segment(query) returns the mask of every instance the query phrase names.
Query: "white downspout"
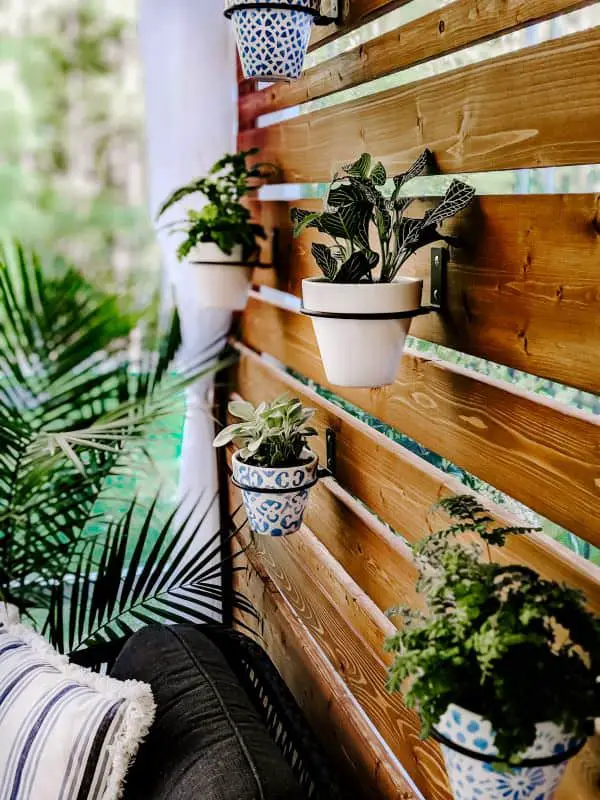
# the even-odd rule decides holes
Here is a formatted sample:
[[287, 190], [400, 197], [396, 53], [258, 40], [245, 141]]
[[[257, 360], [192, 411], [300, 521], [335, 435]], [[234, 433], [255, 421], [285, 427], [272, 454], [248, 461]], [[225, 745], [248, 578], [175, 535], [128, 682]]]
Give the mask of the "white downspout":
[[[153, 216], [170, 191], [197, 176], [204, 175], [213, 163], [224, 154], [236, 151], [237, 91], [235, 48], [231, 26], [224, 17], [222, 0], [141, 0], [139, 28], [141, 51], [145, 74], [150, 206]], [[180, 476], [180, 494], [183, 502], [182, 519], [202, 496], [198, 516], [217, 490], [216, 464], [212, 445], [214, 426], [207, 412], [207, 397], [213, 381], [207, 378], [188, 391]], [[176, 238], [159, 229], [158, 234], [165, 267], [165, 281], [173, 286], [182, 326], [184, 358], [188, 362], [206, 351], [207, 346], [228, 331], [231, 319], [230, 312], [215, 310], [200, 310], [183, 282], [183, 272], [175, 256]], [[199, 543], [218, 529], [218, 502], [204, 527]], [[174, 209], [170, 219], [181, 219], [181, 209]]]

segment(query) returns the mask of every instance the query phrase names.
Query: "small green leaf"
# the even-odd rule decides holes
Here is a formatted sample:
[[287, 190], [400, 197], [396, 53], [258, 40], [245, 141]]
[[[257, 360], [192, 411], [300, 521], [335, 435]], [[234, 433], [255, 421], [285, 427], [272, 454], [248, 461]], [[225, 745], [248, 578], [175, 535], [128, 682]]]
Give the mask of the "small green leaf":
[[387, 178], [387, 173], [384, 166], [380, 160], [375, 165], [372, 170], [370, 176], [371, 181], [377, 186], [381, 186], [385, 185]]
[[363, 153], [357, 161], [344, 167], [344, 171], [349, 175], [364, 178], [368, 178], [371, 172], [372, 156], [367, 153]]

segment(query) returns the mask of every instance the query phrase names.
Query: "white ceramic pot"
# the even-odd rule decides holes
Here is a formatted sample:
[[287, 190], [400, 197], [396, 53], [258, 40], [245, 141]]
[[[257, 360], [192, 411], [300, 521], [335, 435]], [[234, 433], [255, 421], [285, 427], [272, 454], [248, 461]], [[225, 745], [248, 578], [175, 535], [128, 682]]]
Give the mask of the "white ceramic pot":
[[310, 487], [317, 479], [318, 457], [308, 449], [304, 453], [306, 460], [304, 464], [292, 467], [272, 468], [253, 466], [242, 461], [236, 452], [233, 457], [233, 476], [238, 485], [250, 488], [242, 490], [242, 496], [250, 527], [255, 533], [271, 536], [285, 536], [297, 531], [301, 526], [308, 499]]
[[[551, 800], [567, 765], [567, 760], [547, 766], [531, 766], [512, 768], [506, 771], [497, 771], [491, 764], [478, 760], [442, 744], [442, 750], [448, 775], [455, 800], [472, 800], [477, 797], [483, 800]], [[493, 756], [498, 752], [494, 745], [495, 734], [489, 721], [470, 711], [452, 704], [441, 718], [437, 728], [441, 734], [453, 743], [475, 754]], [[520, 758], [527, 759], [540, 759], [566, 753], [578, 745], [578, 740], [567, 734], [554, 723], [545, 722], [536, 725], [537, 735], [535, 742]]]
[[267, 81], [286, 81], [298, 79], [301, 73], [310, 38], [313, 22], [319, 10], [319, 0], [243, 0], [226, 0], [225, 13], [233, 22], [236, 40], [245, 78]]
[[[389, 319], [332, 318], [313, 316], [312, 320], [324, 367], [329, 382], [335, 385], [353, 387], [377, 387], [393, 383], [396, 376], [411, 318]], [[379, 283], [340, 284], [327, 281], [321, 278], [303, 279], [303, 303], [305, 311], [348, 314], [391, 314], [408, 311], [416, 311], [421, 307], [423, 280], [401, 276], [394, 283]]]
[[222, 252], [216, 244], [207, 243], [196, 246], [190, 253], [187, 260], [180, 265], [184, 272], [184, 284], [195, 295], [197, 308], [214, 308], [234, 310], [243, 310], [246, 306], [253, 268], [244, 264], [242, 246], [237, 246], [230, 256]]

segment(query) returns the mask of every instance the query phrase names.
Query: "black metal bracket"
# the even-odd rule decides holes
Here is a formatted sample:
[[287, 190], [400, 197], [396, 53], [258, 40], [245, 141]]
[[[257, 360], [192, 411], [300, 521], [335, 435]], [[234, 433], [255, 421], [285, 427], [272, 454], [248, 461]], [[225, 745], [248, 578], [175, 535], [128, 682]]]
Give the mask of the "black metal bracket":
[[329, 427], [326, 431], [326, 467], [320, 466], [318, 468], [318, 478], [335, 477], [336, 475], [336, 431]]
[[315, 24], [318, 25], [324, 26], [336, 23], [339, 24], [342, 22], [342, 14], [343, 0], [321, 0], [319, 17], [318, 15], [315, 19]]
[[445, 308], [446, 302], [447, 271], [448, 257], [448, 249], [441, 247], [431, 249], [431, 286], [430, 305], [429, 307], [431, 311], [439, 311]]

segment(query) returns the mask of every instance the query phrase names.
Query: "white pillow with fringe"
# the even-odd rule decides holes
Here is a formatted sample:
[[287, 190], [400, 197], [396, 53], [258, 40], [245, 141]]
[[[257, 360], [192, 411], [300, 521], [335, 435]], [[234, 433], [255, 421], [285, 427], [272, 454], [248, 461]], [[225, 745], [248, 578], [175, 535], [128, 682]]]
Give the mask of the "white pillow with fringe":
[[119, 681], [70, 664], [67, 658], [58, 654], [41, 636], [21, 625], [0, 622], [0, 800], [116, 800], [121, 797], [127, 769], [154, 720], [155, 705], [150, 686], [136, 681]]

